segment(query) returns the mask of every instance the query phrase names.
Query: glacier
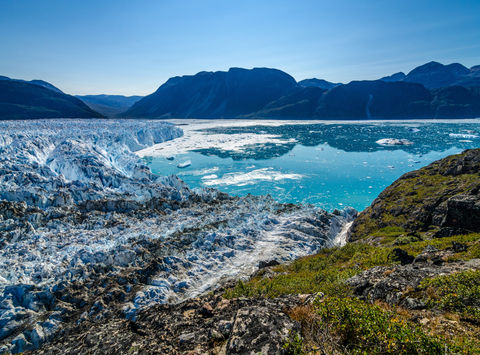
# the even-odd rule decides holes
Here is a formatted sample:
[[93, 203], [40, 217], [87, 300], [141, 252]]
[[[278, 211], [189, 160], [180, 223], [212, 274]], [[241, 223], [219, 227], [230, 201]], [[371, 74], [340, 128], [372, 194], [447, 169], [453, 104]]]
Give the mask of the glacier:
[[176, 176], [153, 175], [137, 152], [166, 141], [174, 141], [184, 134], [179, 127], [166, 122], [142, 120], [93, 120], [41, 120], [0, 122], [0, 353], [14, 353], [35, 349], [59, 334], [68, 322], [100, 321], [108, 317], [119, 315], [134, 320], [138, 310], [155, 303], [178, 302], [211, 290], [228, 281], [251, 275], [262, 261], [286, 261], [309, 254], [335, 242], [356, 213], [352, 208], [330, 213], [311, 206], [278, 203], [268, 196], [234, 197], [211, 188], [191, 189]]

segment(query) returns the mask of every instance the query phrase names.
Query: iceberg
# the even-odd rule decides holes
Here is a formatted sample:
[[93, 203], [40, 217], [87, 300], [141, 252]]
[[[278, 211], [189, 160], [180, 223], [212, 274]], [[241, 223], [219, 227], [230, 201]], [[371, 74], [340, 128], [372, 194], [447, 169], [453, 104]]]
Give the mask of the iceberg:
[[191, 160], [186, 160], [188, 161], [185, 161], [181, 163], [180, 163], [176, 166], [179, 168], [185, 168], [191, 165], [192, 164]]
[[378, 140], [377, 139], [376, 143], [383, 146], [389, 146], [408, 145], [413, 145], [413, 142], [410, 141], [406, 139], [386, 138]]

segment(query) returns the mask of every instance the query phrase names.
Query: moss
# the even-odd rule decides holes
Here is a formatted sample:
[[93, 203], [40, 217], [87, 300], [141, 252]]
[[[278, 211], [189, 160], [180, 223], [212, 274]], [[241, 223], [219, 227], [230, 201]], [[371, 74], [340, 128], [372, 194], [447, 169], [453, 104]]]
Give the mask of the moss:
[[361, 243], [352, 243], [340, 248], [325, 249], [315, 255], [298, 259], [289, 264], [277, 266], [271, 270], [276, 274], [272, 277], [266, 277], [261, 273], [247, 282], [238, 282], [235, 287], [226, 291], [225, 296], [229, 298], [238, 297], [248, 297], [255, 296], [274, 297], [284, 294], [309, 293], [321, 292], [334, 295], [343, 294], [348, 294], [349, 290], [344, 281], [362, 271], [377, 265], [386, 265], [393, 262], [389, 259], [391, 248], [380, 248]]
[[265, 277], [264, 271], [246, 282], [239, 281], [236, 286], [224, 292], [226, 298], [259, 296], [268, 297], [275, 297], [285, 294], [310, 293], [322, 292], [327, 295], [349, 295], [349, 290], [344, 281], [364, 270], [376, 266], [389, 265], [398, 263], [390, 257], [394, 248], [399, 248], [414, 256], [418, 255], [429, 245], [441, 250], [452, 248], [452, 242], [464, 243], [467, 247], [467, 251], [453, 254], [450, 260], [468, 260], [478, 257], [480, 250], [480, 233], [471, 234], [428, 240], [422, 240], [399, 246], [394, 241], [387, 245], [374, 246], [363, 243], [350, 243], [341, 248], [331, 248], [322, 250], [318, 254], [298, 259], [289, 264], [280, 265], [272, 268], [273, 276]]
[[455, 274], [441, 276], [424, 280], [420, 285], [419, 288], [426, 297], [427, 305], [432, 308], [459, 313], [462, 317], [480, 324], [480, 270], [469, 270], [469, 271], [454, 273]]
[[[425, 333], [417, 326], [406, 320], [394, 312], [383, 310], [379, 306], [366, 303], [355, 298], [329, 297], [315, 305], [315, 310], [319, 316], [318, 326], [325, 332], [333, 333], [329, 337], [336, 339], [336, 351], [346, 349], [349, 354], [441, 354], [445, 349], [445, 340]], [[452, 345], [448, 343], [447, 347], [452, 350], [458, 350]]]

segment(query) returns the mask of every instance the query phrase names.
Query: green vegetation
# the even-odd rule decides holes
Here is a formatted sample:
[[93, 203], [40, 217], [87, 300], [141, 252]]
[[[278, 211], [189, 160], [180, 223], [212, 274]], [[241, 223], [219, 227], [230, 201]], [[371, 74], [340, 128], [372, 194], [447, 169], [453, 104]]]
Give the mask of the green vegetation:
[[379, 306], [369, 304], [354, 298], [329, 297], [314, 306], [319, 318], [318, 326], [324, 328], [324, 332], [329, 332], [336, 341], [332, 342], [337, 349], [343, 349], [347, 352], [354, 354], [439, 354], [445, 349], [444, 341], [435, 337], [425, 334], [419, 327], [404, 320], [395, 312], [382, 310]]
[[227, 298], [242, 297], [277, 297], [284, 294], [312, 293], [321, 292], [327, 295], [349, 295], [349, 290], [344, 281], [358, 273], [375, 266], [393, 265], [399, 263], [392, 258], [392, 252], [394, 248], [399, 248], [414, 256], [418, 255], [428, 246], [432, 246], [440, 250], [452, 249], [453, 242], [465, 244], [467, 251], [452, 253], [448, 260], [467, 260], [480, 257], [480, 234], [476, 233], [464, 235], [418, 241], [398, 246], [395, 239], [388, 236], [391, 231], [385, 233], [384, 246], [375, 246], [363, 243], [351, 243], [341, 248], [322, 249], [318, 254], [298, 259], [289, 264], [280, 265], [273, 268], [273, 276], [265, 277], [265, 271], [261, 271], [257, 275], [246, 282], [239, 281], [235, 287], [224, 292]]
[[[325, 300], [309, 307], [300, 307], [292, 312], [291, 317], [302, 323], [302, 334], [293, 334], [284, 347], [289, 354], [319, 353], [359, 353], [378, 354], [382, 353], [421, 354], [461, 353], [470, 354], [480, 353], [480, 339], [474, 334], [478, 329], [469, 325], [461, 325], [461, 319], [456, 319], [458, 331], [443, 328], [434, 322], [423, 330], [409, 319], [415, 318], [415, 313], [407, 310], [399, 309], [391, 309], [385, 305], [373, 305], [352, 297], [351, 291], [344, 281], [356, 274], [375, 266], [386, 266], [399, 264], [392, 257], [392, 249], [399, 248], [414, 256], [419, 255], [428, 245], [441, 250], [451, 250], [447, 261], [466, 260], [480, 257], [480, 234], [474, 233], [463, 235], [425, 240], [420, 239], [414, 235], [408, 236], [414, 241], [399, 245], [396, 233], [403, 233], [400, 229], [388, 228], [378, 232], [378, 236], [383, 238], [382, 245], [376, 246], [360, 242], [352, 243], [340, 248], [332, 248], [321, 250], [318, 254], [298, 259], [289, 264], [279, 265], [268, 270], [263, 270], [246, 282], [238, 282], [236, 286], [224, 292], [226, 297], [276, 297], [286, 294], [303, 294], [321, 292], [325, 294]], [[421, 291], [415, 290], [409, 296], [424, 299], [430, 309], [453, 312], [457, 312], [465, 319], [478, 321], [480, 286], [480, 271], [472, 271], [425, 280], [421, 285]], [[457, 252], [452, 251], [454, 242], [464, 244], [467, 250]]]
[[459, 313], [463, 317], [474, 322], [480, 322], [480, 270], [470, 270], [468, 271], [455, 273], [450, 275], [446, 275], [424, 280], [420, 285], [420, 288], [426, 296], [427, 300], [427, 307]]
[[361, 243], [352, 243], [340, 248], [324, 249], [315, 255], [295, 260], [290, 264], [280, 265], [272, 269], [276, 276], [265, 278], [262, 272], [247, 282], [238, 282], [234, 288], [226, 291], [225, 296], [229, 298], [238, 297], [250, 297], [255, 296], [274, 297], [285, 294], [322, 292], [326, 294], [348, 294], [348, 289], [344, 281], [361, 271], [377, 265], [385, 265], [389, 263], [390, 248], [379, 248]]

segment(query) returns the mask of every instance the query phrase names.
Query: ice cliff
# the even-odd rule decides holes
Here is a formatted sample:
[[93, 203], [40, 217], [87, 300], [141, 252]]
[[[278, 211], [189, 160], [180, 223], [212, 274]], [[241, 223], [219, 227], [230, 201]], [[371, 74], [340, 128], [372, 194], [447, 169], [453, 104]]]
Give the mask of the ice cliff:
[[313, 207], [277, 203], [268, 196], [232, 197], [213, 189], [192, 191], [179, 178], [155, 176], [133, 152], [182, 135], [182, 131], [171, 124], [155, 121], [54, 120], [50, 121], [0, 121], [0, 353], [14, 353], [36, 348], [60, 333], [65, 322], [81, 322], [86, 319], [98, 321], [119, 313], [130, 319], [135, 319], [137, 310], [155, 303], [177, 302], [215, 288], [226, 280], [249, 275], [256, 269], [259, 262], [273, 260], [284, 261], [314, 252], [326, 244], [330, 244], [355, 213], [351, 209], [331, 214]]

